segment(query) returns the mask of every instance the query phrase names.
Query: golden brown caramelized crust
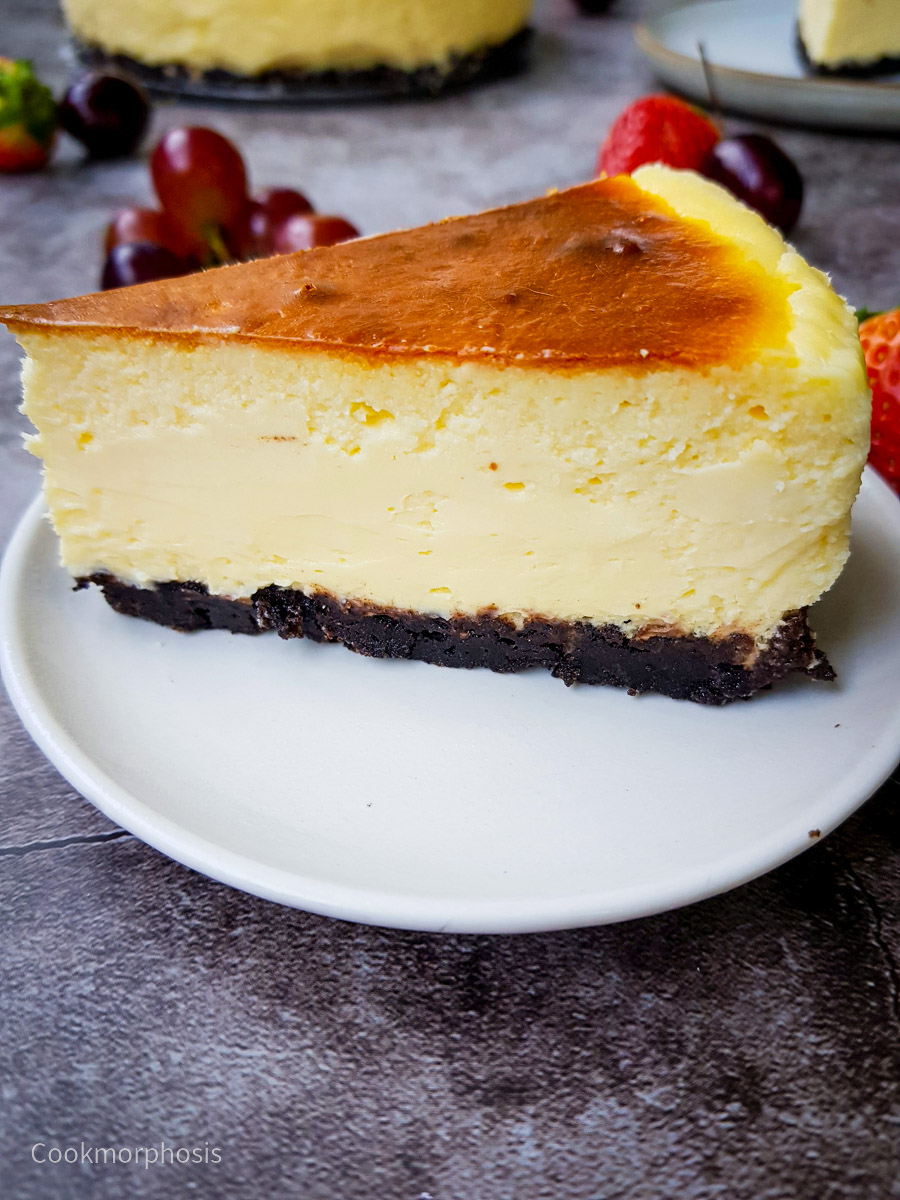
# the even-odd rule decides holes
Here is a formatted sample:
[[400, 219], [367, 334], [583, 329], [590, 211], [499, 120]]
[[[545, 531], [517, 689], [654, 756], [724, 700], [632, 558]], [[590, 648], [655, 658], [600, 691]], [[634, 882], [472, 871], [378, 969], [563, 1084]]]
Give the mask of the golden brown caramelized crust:
[[0, 309], [0, 319], [13, 326], [89, 329], [190, 340], [235, 339], [381, 356], [421, 356], [546, 366], [647, 368], [661, 364], [700, 367], [749, 361], [760, 348], [782, 345], [788, 328], [787, 285], [744, 257], [739, 249], [703, 224], [678, 217], [664, 201], [646, 194], [628, 177], [593, 182], [517, 205], [349, 243], [48, 304]]

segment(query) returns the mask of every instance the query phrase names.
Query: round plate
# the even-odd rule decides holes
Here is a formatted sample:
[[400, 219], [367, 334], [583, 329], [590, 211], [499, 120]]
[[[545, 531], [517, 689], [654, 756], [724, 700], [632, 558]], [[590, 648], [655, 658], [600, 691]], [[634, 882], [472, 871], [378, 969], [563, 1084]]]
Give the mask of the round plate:
[[[800, 58], [796, 40], [796, 4], [786, 0], [710, 0], [656, 16], [636, 28], [637, 43], [665, 83], [708, 106], [716, 100], [724, 107], [764, 119], [833, 128], [900, 131], [900, 76], [880, 76], [869, 79], [833, 78], [809, 73]], [[701, 42], [709, 65], [716, 97], [710, 97], [698, 49]]]
[[813, 612], [813, 624], [840, 677], [833, 686], [796, 677], [747, 702], [716, 709], [601, 687], [567, 687], [543, 672], [509, 676], [358, 657], [340, 647], [214, 632], [183, 635], [113, 613], [96, 590], [76, 592], [57, 562], [56, 540], [36, 499], [20, 523], [0, 571], [0, 666], [13, 701], [30, 733], [63, 775], [111, 819], [182, 863], [249, 892], [315, 912], [377, 924], [419, 929], [482, 932], [531, 931], [621, 920], [675, 907], [733, 887], [791, 857], [831, 830], [882, 783], [900, 753], [900, 504], [884, 483], [867, 471], [854, 516], [853, 556], [838, 584]]

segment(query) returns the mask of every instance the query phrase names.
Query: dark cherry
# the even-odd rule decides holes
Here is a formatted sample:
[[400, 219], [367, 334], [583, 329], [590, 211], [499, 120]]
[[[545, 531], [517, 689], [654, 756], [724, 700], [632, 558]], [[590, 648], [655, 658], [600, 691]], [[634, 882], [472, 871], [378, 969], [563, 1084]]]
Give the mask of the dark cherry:
[[280, 254], [332, 245], [359, 237], [359, 231], [350, 223], [340, 216], [296, 213], [287, 217], [285, 221], [274, 230], [273, 239], [273, 248], [275, 253]]
[[122, 243], [114, 246], [107, 256], [101, 279], [101, 289], [106, 290], [156, 280], [189, 274], [196, 269], [196, 264], [176, 254], [165, 247], [149, 242]]
[[145, 94], [139, 85], [123, 76], [90, 72], [80, 77], [68, 89], [59, 107], [59, 123], [66, 131], [84, 145], [90, 156], [96, 159], [112, 159], [127, 155], [135, 149], [144, 133], [149, 115], [149, 105]]
[[722, 139], [712, 148], [700, 168], [703, 175], [723, 185], [739, 199], [756, 210], [771, 224], [788, 233], [795, 225], [802, 207], [804, 188], [802, 177], [796, 165], [773, 140], [764, 135], [750, 133]]
[[603, 15], [609, 8], [612, 0], [575, 0], [576, 5], [584, 15]]

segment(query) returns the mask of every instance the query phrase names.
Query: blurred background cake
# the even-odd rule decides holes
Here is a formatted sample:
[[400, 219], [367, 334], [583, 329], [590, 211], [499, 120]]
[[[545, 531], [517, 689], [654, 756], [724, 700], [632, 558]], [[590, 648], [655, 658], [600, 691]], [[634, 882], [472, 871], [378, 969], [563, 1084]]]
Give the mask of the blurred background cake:
[[125, 5], [105, 0], [61, 0], [82, 59], [94, 65], [126, 67], [150, 85], [187, 93], [231, 90], [242, 95], [268, 91], [305, 95], [340, 93], [384, 95], [435, 94], [488, 78], [512, 73], [522, 65], [532, 0], [253, 0], [131, 0]]
[[798, 16], [798, 30], [802, 52], [812, 68], [820, 72], [852, 74], [866, 74], [900, 69], [900, 0], [800, 0]]

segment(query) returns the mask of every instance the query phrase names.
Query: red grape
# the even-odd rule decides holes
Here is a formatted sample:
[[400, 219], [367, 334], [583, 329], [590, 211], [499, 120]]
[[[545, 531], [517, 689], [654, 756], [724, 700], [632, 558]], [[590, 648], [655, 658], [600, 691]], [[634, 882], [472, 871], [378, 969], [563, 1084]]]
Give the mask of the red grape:
[[116, 245], [125, 243], [148, 242], [164, 247], [181, 256], [187, 256], [190, 250], [189, 246], [176, 230], [165, 214], [161, 211], [138, 207], [121, 209], [107, 228], [105, 238], [105, 249], [107, 253]]
[[195, 245], [205, 261], [223, 261], [229, 257], [226, 241], [228, 233], [238, 227], [248, 204], [246, 169], [240, 153], [230, 141], [211, 129], [198, 127], [172, 129], [158, 142], [151, 159], [151, 174], [158, 197], [172, 224]]
[[296, 213], [289, 216], [274, 230], [273, 245], [275, 253], [280, 254], [332, 245], [359, 237], [359, 231], [351, 224], [340, 216]]
[[229, 240], [238, 258], [249, 259], [268, 256], [274, 253], [274, 233], [289, 216], [296, 214], [308, 214], [314, 211], [308, 199], [302, 194], [292, 189], [276, 188], [266, 190], [250, 201], [239, 224]]
[[196, 264], [177, 255], [165, 247], [144, 241], [116, 244], [108, 254], [101, 277], [101, 288], [105, 290], [145, 282], [189, 274], [196, 269]]
[[702, 174], [721, 184], [751, 208], [755, 209], [771, 224], [788, 233], [796, 223], [802, 207], [804, 187], [802, 177], [796, 165], [773, 140], [764, 135], [751, 133], [723, 139], [712, 148], [700, 168]]
[[307, 197], [294, 189], [284, 188], [273, 188], [263, 191], [256, 199], [266, 213], [270, 223], [273, 227], [279, 224], [289, 216], [296, 213], [305, 214], [313, 213], [314, 209]]
[[82, 76], [69, 87], [58, 109], [60, 126], [85, 146], [90, 156], [96, 159], [110, 159], [125, 156], [135, 149], [145, 130], [149, 115], [149, 106], [145, 93], [136, 83], [122, 76], [92, 72]]
[[268, 236], [268, 224], [264, 209], [258, 201], [251, 199], [246, 205], [240, 219], [227, 234], [227, 243], [235, 258], [241, 262], [267, 256], [272, 253]]

